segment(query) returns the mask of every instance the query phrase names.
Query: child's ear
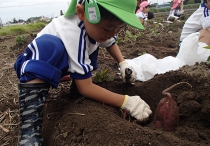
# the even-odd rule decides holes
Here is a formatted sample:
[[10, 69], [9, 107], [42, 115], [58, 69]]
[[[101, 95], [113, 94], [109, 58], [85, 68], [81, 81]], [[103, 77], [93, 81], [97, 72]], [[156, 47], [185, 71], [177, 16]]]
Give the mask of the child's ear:
[[76, 11], [78, 18], [82, 21], [84, 21], [85, 15], [84, 6], [80, 4], [77, 4], [76, 7]]

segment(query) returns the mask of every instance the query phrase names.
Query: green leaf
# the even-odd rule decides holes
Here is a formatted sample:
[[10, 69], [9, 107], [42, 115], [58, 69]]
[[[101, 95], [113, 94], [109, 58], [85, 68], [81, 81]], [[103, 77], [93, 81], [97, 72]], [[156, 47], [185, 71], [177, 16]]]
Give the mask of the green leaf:
[[129, 37], [133, 36], [132, 35], [130, 31], [126, 30], [126, 35]]
[[93, 82], [96, 83], [100, 83], [106, 81], [113, 81], [114, 79], [114, 77], [109, 76], [109, 69], [105, 69], [105, 70], [97, 72], [93, 78]]
[[210, 46], [206, 46], [203, 48], [210, 49]]

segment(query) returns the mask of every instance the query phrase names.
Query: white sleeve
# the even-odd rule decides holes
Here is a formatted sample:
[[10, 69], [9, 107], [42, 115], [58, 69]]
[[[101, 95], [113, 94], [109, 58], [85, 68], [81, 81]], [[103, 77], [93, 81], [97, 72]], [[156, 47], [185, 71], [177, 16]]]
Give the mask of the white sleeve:
[[107, 48], [115, 44], [116, 42], [116, 37], [112, 37], [112, 38], [104, 42], [100, 43], [100, 45], [99, 46], [103, 48]]
[[203, 16], [201, 17], [200, 22], [203, 28], [205, 29], [210, 26], [210, 16], [209, 15], [210, 11], [206, 5], [205, 7], [201, 8], [202, 10]]
[[138, 12], [140, 13], [136, 13], [137, 18], [142, 19], [144, 19], [144, 16], [142, 12]]
[[210, 16], [206, 17], [205, 16], [202, 20], [201, 18], [201, 23], [204, 29], [208, 28], [210, 25]]

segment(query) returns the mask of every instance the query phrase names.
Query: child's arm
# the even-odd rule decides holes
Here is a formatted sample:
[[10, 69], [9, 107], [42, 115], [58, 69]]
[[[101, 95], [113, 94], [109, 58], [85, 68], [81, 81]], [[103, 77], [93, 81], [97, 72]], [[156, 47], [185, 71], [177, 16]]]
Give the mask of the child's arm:
[[210, 26], [205, 29], [210, 33]]
[[209, 40], [210, 36], [210, 27], [206, 28], [208, 29], [201, 29], [199, 32], [199, 42], [202, 42], [208, 44], [206, 45], [210, 45], [210, 38]]
[[86, 78], [88, 79], [75, 79], [75, 82], [79, 91], [82, 95], [98, 101], [104, 103], [119, 107], [123, 104], [124, 99], [124, 95], [119, 95], [121, 94], [114, 93], [101, 87], [97, 85], [92, 83], [92, 79], [90, 78]]
[[139, 19], [141, 23], [142, 24], [144, 25], [144, 19], [142, 18]]
[[106, 48], [110, 55], [119, 63], [123, 61], [124, 61], [124, 59], [120, 50], [117, 44], [113, 44], [115, 45], [110, 46], [112, 47]]
[[138, 96], [127, 96], [115, 93], [105, 89], [99, 86], [92, 83], [92, 79], [90, 78], [86, 78], [88, 79], [75, 79], [75, 82], [80, 93], [84, 96], [100, 102], [104, 103], [118, 107], [122, 107], [121, 108], [126, 110], [129, 111], [130, 114], [138, 120], [140, 121], [144, 121], [148, 119], [148, 118], [152, 113], [148, 104]]

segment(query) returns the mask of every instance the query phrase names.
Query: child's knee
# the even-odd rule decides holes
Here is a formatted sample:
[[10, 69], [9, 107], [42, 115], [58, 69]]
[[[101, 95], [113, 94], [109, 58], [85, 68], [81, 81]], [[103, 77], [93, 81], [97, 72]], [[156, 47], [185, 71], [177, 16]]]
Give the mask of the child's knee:
[[65, 47], [62, 41], [57, 37], [52, 35], [46, 34], [45, 34], [36, 39], [36, 41], [35, 41], [38, 47], [39, 51], [39, 59], [43, 61], [47, 61], [52, 65], [62, 58], [63, 59], [67, 59], [68, 57]]
[[33, 80], [38, 78], [46, 82], [51, 84], [53, 87], [57, 87], [58, 84], [62, 75], [62, 71], [67, 70], [68, 68], [68, 56], [65, 47], [63, 43], [58, 37], [50, 35], [42, 35], [31, 42], [27, 47], [24, 53], [19, 56], [15, 63], [14, 67], [21, 82], [25, 82]]

